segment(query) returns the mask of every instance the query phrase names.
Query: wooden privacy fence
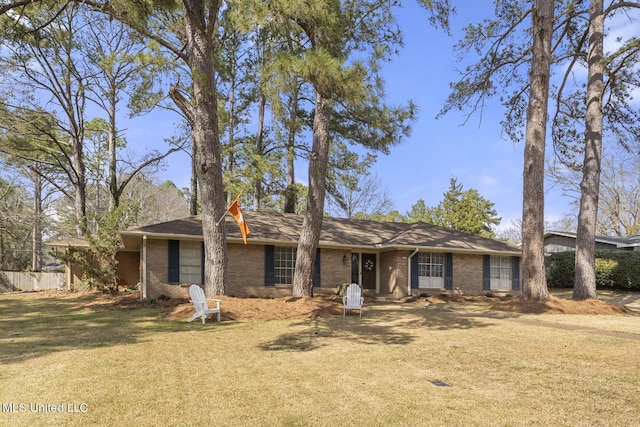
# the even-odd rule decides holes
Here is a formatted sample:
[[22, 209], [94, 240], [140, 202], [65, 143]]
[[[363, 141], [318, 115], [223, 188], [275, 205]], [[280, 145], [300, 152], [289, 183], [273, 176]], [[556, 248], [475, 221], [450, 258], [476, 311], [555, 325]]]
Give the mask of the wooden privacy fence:
[[0, 292], [21, 291], [35, 291], [53, 289], [65, 289], [65, 284], [64, 273], [60, 272], [14, 272], [2, 271], [0, 274]]

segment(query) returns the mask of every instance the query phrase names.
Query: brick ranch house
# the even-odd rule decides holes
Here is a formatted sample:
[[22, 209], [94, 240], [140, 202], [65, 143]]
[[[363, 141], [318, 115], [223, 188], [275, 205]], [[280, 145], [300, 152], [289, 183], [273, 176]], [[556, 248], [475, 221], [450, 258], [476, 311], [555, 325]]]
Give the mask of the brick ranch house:
[[[458, 292], [477, 295], [490, 292], [519, 292], [520, 248], [509, 244], [423, 223], [392, 223], [324, 217], [314, 276], [314, 293], [334, 293], [340, 283], [360, 283], [368, 293], [398, 297], [428, 293]], [[122, 232], [123, 249], [120, 255], [119, 276], [125, 284], [134, 280], [140, 284], [142, 298], [155, 298], [161, 295], [188, 297], [187, 287], [193, 283], [203, 284], [204, 278], [203, 241], [201, 217], [195, 216], [162, 223], [130, 228]], [[303, 220], [301, 215], [245, 211], [244, 218], [250, 229], [248, 244], [244, 244], [238, 226], [230, 214], [220, 225], [226, 227], [228, 247], [228, 281], [226, 289], [228, 295], [265, 297], [290, 295], [296, 255], [296, 247]]]

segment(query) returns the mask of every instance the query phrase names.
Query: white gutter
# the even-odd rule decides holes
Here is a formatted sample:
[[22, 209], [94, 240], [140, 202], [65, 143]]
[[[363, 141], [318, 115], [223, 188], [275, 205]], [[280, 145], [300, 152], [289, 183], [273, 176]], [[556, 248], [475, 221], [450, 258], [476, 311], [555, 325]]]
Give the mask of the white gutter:
[[147, 299], [147, 235], [143, 235], [142, 240], [143, 240], [142, 249], [142, 268], [141, 299]]
[[408, 285], [408, 296], [410, 297], [412, 293], [411, 288], [411, 259], [419, 252], [419, 248], [415, 248], [415, 250], [409, 255], [408, 260], [408, 265], [407, 269], [408, 275], [407, 273]]

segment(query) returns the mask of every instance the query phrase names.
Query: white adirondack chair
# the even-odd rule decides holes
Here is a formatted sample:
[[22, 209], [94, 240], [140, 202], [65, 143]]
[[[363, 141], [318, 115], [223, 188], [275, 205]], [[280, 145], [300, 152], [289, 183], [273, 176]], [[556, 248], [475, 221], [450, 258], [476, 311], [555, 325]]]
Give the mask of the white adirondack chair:
[[199, 317], [202, 319], [202, 324], [205, 324], [205, 319], [213, 314], [217, 314], [217, 320], [220, 321], [221, 300], [217, 299], [212, 299], [216, 304], [216, 308], [208, 308], [207, 299], [203, 290], [199, 285], [192, 284], [189, 289], [191, 300], [195, 308], [195, 313], [186, 321], [191, 322]]
[[364, 302], [364, 298], [362, 295], [362, 289], [360, 285], [356, 283], [352, 283], [347, 287], [346, 295], [342, 297], [343, 305], [343, 316], [347, 315], [346, 314], [346, 310], [349, 309], [359, 310], [360, 318], [362, 314], [362, 307]]

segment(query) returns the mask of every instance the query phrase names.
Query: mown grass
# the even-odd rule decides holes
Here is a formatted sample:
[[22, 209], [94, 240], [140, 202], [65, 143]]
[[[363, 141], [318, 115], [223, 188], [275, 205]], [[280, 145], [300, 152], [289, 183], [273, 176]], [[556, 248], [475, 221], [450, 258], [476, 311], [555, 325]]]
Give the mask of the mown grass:
[[[430, 307], [420, 304], [382, 303], [369, 306], [363, 315], [304, 320], [192, 323], [164, 320], [154, 308], [113, 311], [92, 311], [82, 308], [82, 298], [30, 298], [0, 295], [0, 401], [3, 405], [0, 425], [85, 425], [364, 426], [528, 426], [636, 426], [640, 409], [640, 315], [613, 316], [528, 315], [470, 310]], [[64, 405], [64, 413], [31, 411], [31, 404]], [[65, 412], [75, 404], [81, 412]], [[440, 387], [433, 384], [440, 381], [449, 385]], [[20, 403], [27, 409], [19, 413]]]

